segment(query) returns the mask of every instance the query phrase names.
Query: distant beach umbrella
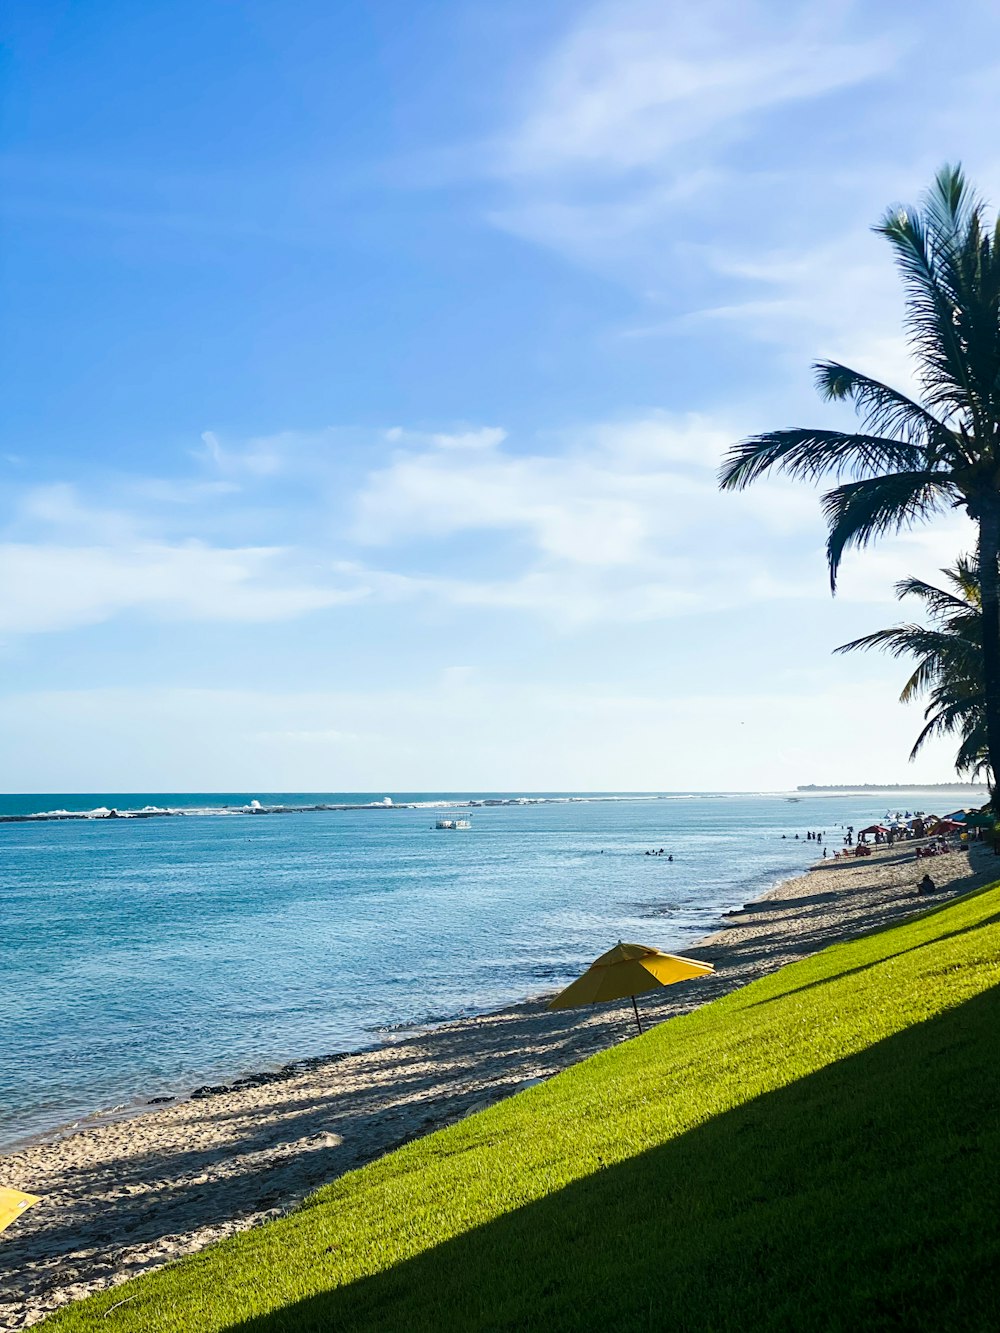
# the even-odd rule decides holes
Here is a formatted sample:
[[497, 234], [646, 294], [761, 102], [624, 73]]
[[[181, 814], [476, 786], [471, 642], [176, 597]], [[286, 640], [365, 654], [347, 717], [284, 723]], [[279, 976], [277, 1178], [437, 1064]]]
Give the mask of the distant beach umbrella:
[[946, 834], [961, 830], [963, 826], [952, 819], [948, 818], [939, 821], [931, 828], [928, 831], [932, 837]]
[[973, 812], [968, 815], [966, 819], [966, 824], [971, 827], [988, 828], [992, 828], [996, 822], [996, 816], [990, 811], [984, 812]]
[[638, 1029], [642, 1033], [641, 1023], [635, 999], [636, 995], [653, 989], [714, 972], [713, 964], [665, 953], [647, 946], [619, 941], [616, 946], [601, 956], [576, 980], [554, 998], [547, 1006], [551, 1011], [631, 997]]
[[40, 1202], [40, 1197], [7, 1188], [0, 1188], [0, 1231], [6, 1229], [32, 1205]]

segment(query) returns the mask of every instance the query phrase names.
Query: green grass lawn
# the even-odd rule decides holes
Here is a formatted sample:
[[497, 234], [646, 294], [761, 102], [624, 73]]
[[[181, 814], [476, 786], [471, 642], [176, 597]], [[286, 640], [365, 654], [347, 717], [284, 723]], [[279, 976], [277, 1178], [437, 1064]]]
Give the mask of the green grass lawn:
[[295, 1214], [56, 1314], [45, 1326], [54, 1330], [305, 1333], [309, 1330], [482, 1330], [935, 1328], [1000, 1328], [1000, 887], [993, 887], [855, 943], [837, 946], [575, 1067], [538, 1087], [402, 1149], [321, 1189]]

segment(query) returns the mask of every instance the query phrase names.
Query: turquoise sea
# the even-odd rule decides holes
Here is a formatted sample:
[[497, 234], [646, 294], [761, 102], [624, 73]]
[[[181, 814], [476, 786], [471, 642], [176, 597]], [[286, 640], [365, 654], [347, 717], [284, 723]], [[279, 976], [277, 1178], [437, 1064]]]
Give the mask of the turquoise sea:
[[[475, 793], [476, 800], [522, 801], [463, 809], [464, 794], [384, 794], [274, 794], [270, 793], [1, 796], [0, 816], [144, 810], [149, 817], [0, 821], [0, 1147], [96, 1112], [303, 1058], [366, 1046], [412, 1029], [559, 988], [620, 936], [678, 950], [715, 928], [722, 913], [808, 865], [819, 853], [805, 831], [826, 830], [830, 847], [840, 844], [843, 824], [860, 826], [890, 809], [940, 809], [942, 798], [914, 794], [788, 797], [768, 795], [567, 796]], [[436, 831], [436, 816], [472, 813], [471, 831]], [[674, 860], [643, 854], [662, 845]], [[252, 800], [275, 813], [249, 814]]]

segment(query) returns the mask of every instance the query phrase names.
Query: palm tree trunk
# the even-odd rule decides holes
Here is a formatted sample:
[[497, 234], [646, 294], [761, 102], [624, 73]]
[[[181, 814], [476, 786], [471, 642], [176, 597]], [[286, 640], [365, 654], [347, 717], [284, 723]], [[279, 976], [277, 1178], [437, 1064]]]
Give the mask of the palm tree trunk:
[[983, 670], [985, 693], [985, 714], [990, 775], [990, 788], [994, 809], [998, 813], [1000, 774], [1000, 564], [1000, 497], [990, 497], [979, 513], [978, 571], [982, 601]]

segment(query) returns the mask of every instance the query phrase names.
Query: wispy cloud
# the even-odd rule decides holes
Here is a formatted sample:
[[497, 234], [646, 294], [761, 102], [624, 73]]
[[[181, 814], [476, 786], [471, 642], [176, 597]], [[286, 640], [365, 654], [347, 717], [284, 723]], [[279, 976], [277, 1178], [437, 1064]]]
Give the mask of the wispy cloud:
[[705, 245], [699, 253], [705, 271], [717, 279], [716, 289], [724, 299], [663, 322], [630, 330], [628, 336], [724, 335], [738, 342], [754, 341], [778, 347], [804, 381], [804, 348], [810, 348], [809, 357], [842, 360], [905, 391], [920, 393], [903, 326], [903, 292], [887, 246], [864, 225], [822, 245], [779, 251], [763, 249], [752, 255]]
[[282, 569], [289, 553], [278, 548], [218, 549], [196, 541], [182, 544], [136, 542], [97, 547], [5, 543], [0, 546], [0, 633], [33, 633], [67, 629], [106, 621], [128, 611], [162, 619], [262, 622], [279, 621], [361, 598], [363, 591], [320, 586], [297, 580]]
[[[218, 495], [196, 473], [189, 485], [210, 491], [180, 506], [175, 491], [189, 483], [177, 477], [164, 493], [155, 478], [117, 478], [118, 505], [105, 485], [101, 505], [70, 484], [24, 490], [0, 547], [0, 632], [10, 635], [71, 629], [128, 615], [161, 620], [278, 622], [354, 604], [426, 603], [458, 613], [476, 608], [534, 616], [561, 630], [602, 623], [636, 623], [827, 595], [818, 496], [811, 488], [773, 479], [737, 496], [718, 492], [715, 468], [740, 431], [723, 417], [650, 413], [638, 417], [592, 423], [555, 435], [511, 439], [497, 426], [425, 433], [396, 428], [370, 434], [363, 451], [382, 457], [331, 510], [329, 482], [337, 466], [316, 456], [293, 431], [281, 436], [282, 479], [295, 501], [284, 525], [295, 534], [280, 545], [273, 540], [273, 512], [259, 503], [277, 474], [251, 464]], [[908, 573], [931, 575], [971, 541], [965, 520], [957, 516], [846, 562], [841, 588], [844, 601], [892, 603], [892, 582]], [[267, 440], [226, 446], [231, 459], [271, 457]], [[236, 542], [220, 537], [219, 502], [227, 506], [229, 526], [243, 534]], [[477, 554], [470, 567], [465, 544], [471, 542]]]
[[[686, 215], [703, 228], [706, 208], [730, 210], [748, 177], [760, 176], [771, 196], [788, 165], [756, 144], [751, 162], [740, 162], [736, 146], [754, 138], [767, 116], [871, 81], [893, 68], [906, 41], [897, 34], [852, 34], [843, 7], [754, 3], [737, 6], [711, 3], [684, 7], [638, 3], [594, 6], [534, 71], [509, 129], [494, 151], [494, 169], [507, 186], [507, 197], [491, 213], [496, 224], [576, 258], [652, 280], [676, 259], [669, 220]], [[670, 258], [661, 252], [664, 240], [671, 243]], [[730, 220], [738, 227], [741, 209]]]
[[[642, 622], [770, 602], [827, 596], [818, 493], [809, 487], [771, 479], [738, 496], [718, 493], [715, 467], [737, 432], [722, 420], [652, 414], [635, 420], [599, 423], [535, 451], [500, 440], [456, 456], [425, 436], [396, 436], [397, 448], [387, 466], [372, 471], [357, 497], [352, 535], [362, 548], [377, 548], [403, 560], [399, 570], [361, 566], [355, 571], [377, 599], [433, 598], [453, 606], [521, 610], [566, 627], [598, 622]], [[848, 556], [841, 585], [843, 600], [891, 604], [893, 582], [914, 571], [931, 576], [969, 541], [968, 523], [957, 514], [952, 520], [884, 543], [876, 559]], [[495, 575], [474, 577], [455, 573], [451, 542], [467, 534], [493, 539]], [[428, 544], [442, 548], [444, 559], [428, 556]], [[415, 562], [411, 550], [417, 541], [422, 555]]]
[[619, 340], [697, 338], [705, 348], [750, 346], [755, 363], [804, 380], [808, 359], [825, 355], [846, 360], [911, 391], [914, 387], [901, 328], [902, 299], [889, 253], [869, 228], [888, 204], [921, 191], [943, 159], [962, 153], [992, 166], [997, 158], [978, 108], [995, 95], [959, 77], [949, 81], [946, 94], [913, 111], [906, 94], [916, 70], [929, 69], [934, 58], [932, 34], [918, 21], [903, 29], [887, 14], [849, 3], [823, 7], [758, 0], [745, 6], [720, 2], [684, 7], [637, 3], [599, 4], [586, 10], [528, 75], [491, 160], [501, 186], [489, 214], [494, 224], [624, 283], [640, 300], [636, 318], [616, 330]]
[[127, 510], [89, 504], [70, 484], [30, 489], [22, 496], [8, 535], [16, 538], [0, 543], [0, 633], [15, 634], [62, 630], [105, 621], [127, 612], [154, 618], [260, 622], [288, 619], [366, 596], [356, 580], [349, 584], [330, 576], [325, 582], [301, 573], [301, 552], [273, 545], [224, 546], [199, 538], [176, 539], [166, 534], [154, 508]]
[[522, 119], [505, 144], [500, 163], [509, 175], [525, 177], [600, 173], [607, 176], [668, 170], [677, 147], [709, 139], [728, 141], [745, 136], [751, 115], [861, 83], [891, 68], [899, 53], [899, 42], [885, 37], [861, 39], [844, 36], [836, 7], [821, 12], [808, 5], [719, 4], [710, 2], [696, 6], [608, 4], [595, 7], [542, 65], [530, 87]]
[[195, 454], [219, 473], [228, 476], [247, 474], [256, 477], [266, 477], [276, 475], [285, 469], [289, 450], [301, 442], [301, 437], [292, 433], [256, 438], [243, 442], [238, 446], [224, 445], [215, 432], [209, 430], [202, 433], [201, 439], [204, 452]]
[[[371, 473], [357, 499], [353, 536], [364, 545], [388, 545], [413, 537], [443, 538], [461, 532], [505, 531], [525, 534], [541, 556], [589, 567], [628, 565], [641, 560], [664, 525], [672, 527], [676, 538], [699, 520], [692, 510], [715, 486], [705, 475], [731, 437], [719, 425], [694, 418], [675, 421], [652, 418], [582, 430], [580, 441], [546, 452], [503, 449], [500, 433], [459, 454], [433, 437], [411, 441], [410, 447], [397, 449], [388, 465]], [[694, 461], [699, 465], [694, 471], [673, 465]]]

